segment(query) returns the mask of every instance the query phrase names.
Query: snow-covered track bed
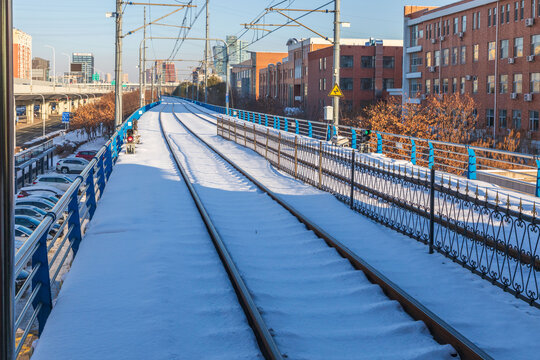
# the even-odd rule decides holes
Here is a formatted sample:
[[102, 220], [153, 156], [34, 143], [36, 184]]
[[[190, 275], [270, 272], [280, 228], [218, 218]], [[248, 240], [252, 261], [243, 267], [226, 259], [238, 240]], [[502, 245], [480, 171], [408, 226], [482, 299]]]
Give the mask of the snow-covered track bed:
[[287, 358], [304, 359], [371, 359], [375, 358], [394, 359], [437, 359], [452, 358], [458, 352], [462, 359], [490, 358], [486, 354], [364, 261], [289, 205], [278, 196], [243, 171], [226, 157], [192, 132], [177, 118], [172, 105], [173, 115], [162, 116], [163, 128], [178, 163], [185, 173], [205, 211], [213, 229], [219, 234], [253, 299], [281, 353]]

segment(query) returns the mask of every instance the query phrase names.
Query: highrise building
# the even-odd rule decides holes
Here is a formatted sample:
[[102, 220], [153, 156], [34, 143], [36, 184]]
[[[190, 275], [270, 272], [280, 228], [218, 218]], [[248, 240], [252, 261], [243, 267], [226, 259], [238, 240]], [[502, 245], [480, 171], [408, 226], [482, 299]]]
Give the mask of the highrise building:
[[[229, 60], [230, 66], [241, 63], [251, 58], [247, 50], [247, 41], [238, 40], [238, 36], [226, 36], [226, 42], [228, 47], [229, 53]], [[226, 76], [226, 55], [227, 53], [225, 45], [219, 45], [212, 48], [214, 60], [214, 64], [217, 74], [221, 76]]]
[[72, 53], [72, 64], [82, 64], [83, 81], [88, 83], [92, 83], [92, 76], [94, 72], [94, 58], [92, 53]]
[[32, 37], [28, 34], [22, 31], [17, 29], [13, 29], [13, 58], [14, 78], [27, 79], [31, 79], [32, 59]]
[[37, 57], [32, 60], [32, 78], [33, 80], [44, 81], [49, 81], [50, 62], [51, 61]]
[[106, 73], [106, 83], [111, 83], [112, 81], [112, 74], [110, 73]]
[[122, 79], [122, 83], [129, 83], [129, 74], [127, 73], [123, 73]]

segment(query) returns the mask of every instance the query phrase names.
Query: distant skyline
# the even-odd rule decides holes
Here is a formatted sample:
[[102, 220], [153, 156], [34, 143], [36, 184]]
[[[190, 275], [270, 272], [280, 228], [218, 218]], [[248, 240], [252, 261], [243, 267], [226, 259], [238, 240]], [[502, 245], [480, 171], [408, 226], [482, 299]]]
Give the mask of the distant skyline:
[[[13, 26], [33, 36], [33, 56], [51, 60], [52, 73], [52, 50], [43, 45], [55, 46], [56, 56], [56, 73], [62, 73], [68, 70], [68, 56], [75, 52], [89, 52], [94, 54], [96, 71], [103, 74], [114, 72], [114, 42], [115, 22], [113, 18], [106, 18], [105, 13], [115, 11], [115, 0], [94, 0], [90, 2], [67, 0], [40, 1], [36, 0], [15, 0]], [[447, 0], [382, 0], [378, 1], [364, 0], [342, 0], [342, 21], [351, 22], [351, 28], [342, 28], [342, 38], [362, 38], [401, 39], [403, 30], [403, 6], [411, 5], [441, 6], [455, 2]], [[238, 0], [232, 1], [210, 0], [210, 38], [223, 38], [227, 35], [239, 35], [243, 28], [240, 24], [249, 22], [269, 6], [300, 8], [314, 8], [329, 2], [322, 0], [268, 0], [258, 1]], [[304, 38], [316, 35], [301, 27], [285, 27], [250, 46], [247, 50], [258, 51], [286, 51], [285, 43], [290, 38]], [[124, 70], [134, 82], [138, 80], [138, 49], [144, 33], [140, 31], [124, 38], [123, 58]], [[324, 35], [333, 37], [333, 14], [313, 13], [301, 19], [304, 23]], [[155, 40], [148, 44], [147, 58], [170, 58], [175, 40]], [[143, 24], [143, 6], [126, 6], [124, 14], [124, 33], [135, 29]], [[193, 60], [203, 59], [204, 51], [204, 41], [186, 41], [178, 53], [178, 58]], [[147, 33], [155, 37], [177, 37], [178, 29], [161, 26], [152, 26]], [[194, 37], [204, 37], [205, 16], [203, 12], [188, 35]], [[153, 20], [170, 12], [173, 8], [153, 6], [147, 12], [148, 18]], [[183, 70], [178, 75], [180, 79], [184, 79], [189, 68], [197, 64], [193, 61], [177, 62], [177, 69]], [[184, 17], [185, 9], [161, 22], [180, 25]], [[277, 14], [269, 14], [266, 23], [283, 23], [286, 19]], [[192, 11], [193, 17], [203, 7], [205, 0], [194, 0], [194, 4], [199, 6]], [[254, 32], [250, 31], [241, 38], [251, 43], [254, 39]], [[178, 0], [146, 0], [151, 3], [174, 3]], [[331, 3], [323, 8], [330, 9], [334, 7]], [[293, 17], [301, 14], [290, 12]]]

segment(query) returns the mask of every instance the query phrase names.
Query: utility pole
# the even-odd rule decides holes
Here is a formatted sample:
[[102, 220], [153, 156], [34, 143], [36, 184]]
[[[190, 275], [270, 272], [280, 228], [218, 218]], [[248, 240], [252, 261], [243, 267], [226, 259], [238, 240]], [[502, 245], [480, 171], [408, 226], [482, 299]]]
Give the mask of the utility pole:
[[[144, 44], [145, 44], [143, 48], [143, 105], [146, 105], [146, 55], [146, 42], [145, 40]], [[146, 40], [146, 6], [144, 8], [144, 39]]]
[[206, 31], [205, 52], [205, 56], [204, 77], [205, 75], [204, 83], [204, 87], [205, 95], [204, 100], [206, 104], [208, 102], [207, 95], [207, 87], [208, 81], [207, 83], [208, 75], [208, 62], [209, 40], [209, 0], [206, 0]]
[[123, 121], [122, 96], [122, 27], [122, 0], [116, 0], [116, 40], [115, 63], [115, 127], [119, 127]]
[[[334, 20], [334, 44], [333, 59], [334, 57], [333, 66], [334, 83], [339, 85], [340, 79], [340, 0], [334, 0], [335, 5]], [[339, 104], [340, 98], [337, 96], [333, 96], [333, 116], [335, 129], [337, 135], [338, 131], [339, 121]]]
[[14, 289], [14, 229], [13, 206], [14, 182], [14, 141], [15, 103], [13, 85], [13, 47], [12, 0], [0, 0], [0, 45], [1, 49], [0, 66], [0, 172], [0, 359], [13, 360], [15, 347], [14, 338], [14, 300], [15, 296]]
[[[145, 104], [145, 88], [143, 84], [144, 84], [145, 72], [145, 56], [142, 55], [140, 49], [139, 50], [139, 76], [140, 106], [138, 107], [143, 107]], [[144, 17], [143, 40], [144, 50], [146, 47], [146, 6], [144, 9]], [[144, 60], [141, 58], [144, 57]]]
[[151, 72], [151, 102], [154, 102], [154, 80], [155, 74], [154, 76], [155, 71], [155, 67], [153, 66], [152, 65]]

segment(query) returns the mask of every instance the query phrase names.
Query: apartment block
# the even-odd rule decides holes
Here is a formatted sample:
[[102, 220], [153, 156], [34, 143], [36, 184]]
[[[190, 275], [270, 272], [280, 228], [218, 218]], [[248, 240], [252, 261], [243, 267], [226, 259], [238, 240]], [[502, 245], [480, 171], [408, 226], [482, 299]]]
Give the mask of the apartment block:
[[404, 101], [421, 103], [427, 94], [467, 93], [476, 101], [479, 124], [487, 126], [489, 134], [494, 134], [497, 138], [507, 135], [510, 129], [525, 130], [528, 139], [537, 144], [540, 139], [539, 131], [540, 99], [540, 0], [491, 1], [487, 0], [465, 0], [437, 8], [405, 7], [404, 15], [403, 82]]
[[28, 34], [22, 31], [17, 29], [13, 29], [13, 62], [14, 78], [27, 79], [31, 79], [32, 61], [32, 37]]

